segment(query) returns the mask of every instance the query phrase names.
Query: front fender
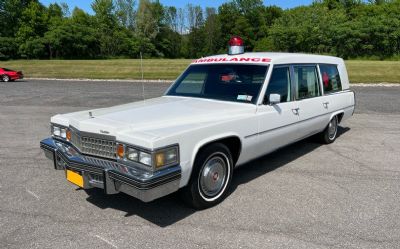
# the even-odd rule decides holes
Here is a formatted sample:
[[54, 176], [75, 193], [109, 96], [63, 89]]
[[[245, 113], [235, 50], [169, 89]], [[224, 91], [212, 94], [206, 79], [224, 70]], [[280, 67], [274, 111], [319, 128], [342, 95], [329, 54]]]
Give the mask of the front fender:
[[198, 153], [205, 145], [224, 139], [234, 137], [239, 139], [242, 145], [243, 143], [242, 138], [237, 133], [231, 132], [226, 132], [228, 133], [224, 133], [207, 137], [197, 142], [193, 147], [191, 154], [190, 161], [188, 162], [189, 168], [188, 173], [187, 171], [185, 175], [188, 177], [185, 177], [183, 185], [187, 185], [189, 181], [192, 174], [193, 169], [195, 160]]

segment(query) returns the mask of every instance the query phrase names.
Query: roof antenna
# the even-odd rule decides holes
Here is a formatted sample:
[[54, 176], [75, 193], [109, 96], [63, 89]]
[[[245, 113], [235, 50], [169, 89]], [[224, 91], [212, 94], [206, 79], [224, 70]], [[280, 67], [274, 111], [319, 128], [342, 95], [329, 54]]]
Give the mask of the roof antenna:
[[140, 51], [140, 55], [141, 71], [141, 76], [142, 88], [142, 92], [143, 102], [145, 102], [145, 93], [144, 78], [143, 64], [143, 60], [142, 51]]

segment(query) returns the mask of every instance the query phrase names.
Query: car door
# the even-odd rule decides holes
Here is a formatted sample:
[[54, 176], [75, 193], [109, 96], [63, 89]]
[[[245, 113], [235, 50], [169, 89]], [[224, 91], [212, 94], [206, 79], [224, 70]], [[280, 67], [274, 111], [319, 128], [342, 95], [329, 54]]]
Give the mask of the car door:
[[[297, 114], [297, 102], [293, 101], [293, 90], [290, 73], [290, 66], [285, 65], [283, 66], [274, 66], [267, 88], [262, 105], [257, 110], [259, 125], [259, 131], [258, 136], [259, 136], [257, 149], [258, 155], [262, 155], [277, 149], [294, 141], [298, 138], [298, 131], [295, 125], [299, 122], [299, 117]], [[281, 98], [280, 103], [272, 104], [268, 101], [271, 94], [280, 94]]]
[[326, 100], [322, 95], [320, 81], [317, 65], [311, 64], [305, 64], [303, 65], [294, 65], [292, 71], [295, 89], [295, 97], [298, 107], [297, 113], [300, 120], [298, 127], [300, 139], [307, 137], [323, 130], [327, 124], [326, 121], [327, 112], [326, 107]]
[[331, 113], [336, 111], [347, 107], [352, 105], [351, 98], [348, 97], [348, 94], [353, 94], [351, 93], [344, 94], [342, 91], [342, 85], [338, 67], [337, 65], [329, 64], [320, 64], [319, 66], [321, 77], [324, 97], [324, 106], [328, 115], [327, 116], [325, 121], [327, 125], [331, 117]]

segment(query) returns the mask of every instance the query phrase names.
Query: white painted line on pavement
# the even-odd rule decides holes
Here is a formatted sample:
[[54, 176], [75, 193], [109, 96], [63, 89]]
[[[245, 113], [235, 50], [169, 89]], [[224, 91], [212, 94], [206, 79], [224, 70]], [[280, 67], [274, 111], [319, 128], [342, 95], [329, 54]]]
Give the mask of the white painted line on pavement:
[[34, 197], [38, 200], [40, 200], [40, 197], [38, 195], [31, 191], [27, 189], [26, 188], [26, 192], [33, 196]]
[[400, 83], [353, 83], [355, 84], [350, 83], [350, 88], [354, 86], [357, 87], [400, 87]]
[[109, 241], [102, 237], [98, 235], [95, 235], [95, 237], [99, 239], [108, 244], [114, 248], [118, 248], [118, 247]]

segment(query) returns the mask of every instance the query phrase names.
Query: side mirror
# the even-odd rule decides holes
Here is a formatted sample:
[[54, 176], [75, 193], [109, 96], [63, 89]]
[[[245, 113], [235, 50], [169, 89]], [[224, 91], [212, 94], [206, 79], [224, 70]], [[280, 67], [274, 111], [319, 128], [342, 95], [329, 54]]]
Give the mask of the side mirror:
[[281, 95], [279, 94], [270, 94], [269, 97], [269, 104], [272, 105], [279, 104], [281, 101]]

